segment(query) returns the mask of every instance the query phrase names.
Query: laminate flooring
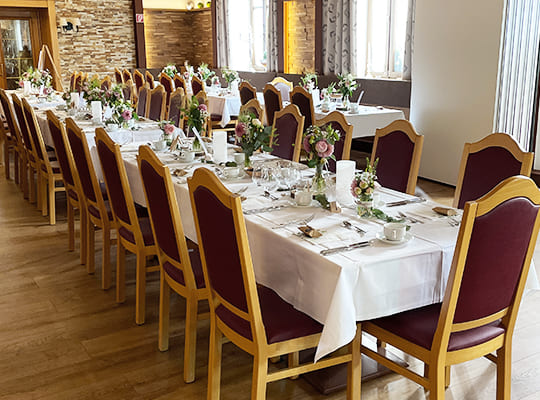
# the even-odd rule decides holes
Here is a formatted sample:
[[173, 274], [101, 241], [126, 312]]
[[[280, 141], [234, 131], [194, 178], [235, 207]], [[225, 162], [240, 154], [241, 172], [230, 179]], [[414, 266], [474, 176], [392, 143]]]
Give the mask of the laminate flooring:
[[[127, 257], [126, 303], [116, 305], [114, 287], [107, 291], [100, 290], [100, 269], [96, 268], [95, 275], [88, 275], [84, 266], [79, 264], [79, 253], [67, 251], [67, 232], [65, 198], [58, 196], [58, 224], [52, 227], [33, 205], [26, 201], [13, 181], [5, 181], [3, 168], [0, 169], [0, 399], [40, 399], [45, 400], [82, 399], [174, 399], [193, 400], [206, 398], [209, 322], [200, 321], [198, 335], [196, 381], [190, 385], [183, 382], [184, 300], [176, 295], [172, 296], [170, 350], [160, 353], [157, 342], [158, 318], [159, 274], [152, 274], [147, 291], [147, 323], [142, 326], [135, 325], [135, 257]], [[540, 291], [527, 293], [521, 308], [513, 341], [512, 398], [526, 400], [540, 399]], [[453, 367], [451, 385], [447, 392], [447, 400], [469, 399], [474, 400], [495, 399], [495, 367], [486, 358]], [[221, 398], [225, 400], [250, 399], [251, 357], [230, 343], [224, 345]], [[429, 395], [418, 385], [395, 374], [390, 375], [362, 384], [362, 399], [417, 400], [429, 399]], [[326, 396], [321, 395], [302, 379], [282, 381], [268, 384], [267, 399], [321, 399], [336, 400], [345, 398], [345, 391]], [[433, 198], [446, 204], [450, 203], [454, 189], [422, 180], [420, 187]], [[409, 360], [420, 371], [422, 367], [417, 361]], [[98, 232], [96, 248], [100, 249], [101, 239]], [[100, 252], [96, 256], [96, 267], [100, 266]], [[115, 254], [113, 250], [112, 261], [115, 266]]]

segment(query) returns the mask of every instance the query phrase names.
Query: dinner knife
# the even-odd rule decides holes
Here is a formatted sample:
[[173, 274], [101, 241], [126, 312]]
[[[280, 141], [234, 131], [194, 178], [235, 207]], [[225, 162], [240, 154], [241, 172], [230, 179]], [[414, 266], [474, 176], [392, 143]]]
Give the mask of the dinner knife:
[[277, 211], [286, 208], [291, 207], [288, 205], [276, 205], [278, 206], [273, 206], [261, 208], [246, 210], [243, 212], [245, 215], [249, 215], [261, 213], [266, 212]]
[[386, 206], [389, 207], [399, 206], [409, 204], [418, 203], [426, 201], [426, 199], [425, 198], [417, 197], [416, 198], [403, 200], [391, 202], [386, 203]]
[[320, 251], [320, 254], [324, 256], [332, 254], [339, 252], [349, 251], [355, 249], [363, 247], [366, 247], [370, 245], [370, 241], [361, 241], [363, 242], [359, 242], [351, 244], [347, 246], [338, 247], [329, 249], [327, 249]]

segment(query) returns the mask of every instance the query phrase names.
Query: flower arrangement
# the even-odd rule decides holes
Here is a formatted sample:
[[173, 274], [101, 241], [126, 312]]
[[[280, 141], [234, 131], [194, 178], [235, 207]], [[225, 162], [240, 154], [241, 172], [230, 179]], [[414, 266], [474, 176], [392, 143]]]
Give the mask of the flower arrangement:
[[201, 79], [204, 81], [208, 80], [210, 78], [215, 75], [215, 72], [210, 70], [207, 63], [201, 63], [198, 68], [198, 73]]
[[120, 103], [112, 107], [112, 117], [111, 119], [123, 127], [126, 128], [136, 120], [138, 120], [138, 116], [133, 107], [130, 103], [125, 101], [121, 101]]
[[366, 159], [366, 167], [363, 172], [356, 174], [351, 185], [351, 192], [353, 196], [358, 202], [357, 211], [360, 216], [369, 216], [372, 212], [372, 205], [370, 204], [373, 200], [373, 195], [377, 178], [376, 173], [376, 168], [379, 160], [377, 157], [372, 166], [368, 157]]
[[19, 86], [22, 87], [24, 86], [24, 81], [29, 81], [33, 87], [51, 87], [52, 81], [52, 76], [48, 70], [48, 69], [43, 70], [37, 69], [32, 68], [34, 67], [29, 67], [29, 69], [23, 73], [19, 82]]
[[335, 160], [334, 151], [334, 145], [340, 138], [339, 132], [332, 128], [332, 127], [329, 123], [324, 129], [318, 126], [311, 126], [304, 132], [303, 147], [307, 154], [307, 163], [310, 168], [316, 167], [315, 175], [313, 179], [313, 183], [316, 191], [320, 193], [324, 191], [325, 187], [325, 183], [322, 171], [329, 158]]
[[305, 73], [301, 80], [300, 86], [302, 87], [309, 92], [310, 92], [316, 88], [318, 84], [318, 78], [316, 74], [314, 73]]
[[178, 73], [177, 69], [175, 65], [171, 63], [168, 63], [162, 70], [161, 72], [165, 73], [167, 75], [172, 78]]
[[174, 123], [171, 121], [167, 120], [163, 120], [158, 123], [159, 127], [163, 132], [162, 137], [162, 139], [166, 141], [167, 146], [170, 146], [172, 142], [173, 138], [173, 134], [175, 129]]
[[91, 79], [93, 80], [88, 80], [83, 83], [82, 88], [83, 97], [86, 102], [89, 103], [93, 101], [101, 101], [103, 105], [105, 105], [104, 96], [104, 92], [101, 87], [99, 79]]
[[239, 76], [237, 71], [229, 69], [228, 67], [223, 67], [221, 70], [222, 77], [226, 80], [228, 87], [234, 80], [239, 80]]
[[338, 89], [342, 94], [345, 97], [352, 97], [353, 92], [357, 89], [358, 85], [352, 74], [348, 73], [348, 74], [338, 75], [339, 82], [338, 83]]
[[[189, 136], [191, 132], [191, 128], [195, 127], [201, 136], [205, 131], [207, 127], [207, 121], [210, 116], [206, 104], [200, 104], [194, 95], [187, 103], [185, 108], [181, 110], [181, 118], [184, 118], [186, 122], [186, 136]], [[196, 139], [193, 144], [193, 150], [199, 150], [200, 144]]]
[[240, 146], [245, 156], [245, 166], [250, 166], [250, 158], [254, 152], [260, 149], [264, 151], [271, 151], [270, 142], [272, 134], [272, 127], [270, 126], [265, 127], [259, 119], [251, 112], [248, 111], [241, 114], [238, 118], [238, 122], [235, 129], [236, 141]]
[[185, 60], [184, 65], [186, 70], [183, 75], [186, 80], [191, 80], [194, 74], [194, 70], [193, 66], [191, 66], [187, 60]]

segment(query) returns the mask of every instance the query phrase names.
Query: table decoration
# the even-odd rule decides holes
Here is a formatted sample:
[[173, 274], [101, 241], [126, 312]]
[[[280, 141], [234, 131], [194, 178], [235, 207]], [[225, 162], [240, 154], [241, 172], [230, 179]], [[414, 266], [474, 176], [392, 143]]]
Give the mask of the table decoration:
[[353, 181], [355, 174], [356, 162], [353, 160], [339, 160], [336, 164], [336, 197], [337, 201], [343, 205], [349, 205], [353, 203], [353, 199], [351, 191], [351, 182]]
[[172, 78], [178, 73], [177, 69], [175, 65], [171, 63], [168, 63], [162, 70], [161, 72], [166, 74], [167, 75]]
[[340, 133], [329, 124], [324, 129], [317, 126], [310, 126], [304, 133], [303, 144], [303, 148], [306, 152], [308, 157], [307, 164], [310, 168], [315, 168], [315, 174], [313, 178], [313, 189], [316, 194], [324, 194], [326, 186], [325, 179], [323, 173], [323, 169], [327, 164], [329, 158], [335, 160], [334, 149], [334, 143], [340, 139]]
[[24, 82], [29, 82], [31, 89], [38, 92], [39, 95], [44, 95], [44, 88], [51, 88], [52, 82], [52, 76], [47, 68], [43, 70], [31, 67], [29, 67], [27, 71], [23, 72], [23, 73], [19, 82], [19, 86], [27, 89]]
[[239, 80], [239, 76], [237, 71], [229, 69], [228, 67], [223, 67], [221, 70], [222, 77], [226, 80], [227, 84], [228, 91], [232, 93], [232, 83]]
[[305, 73], [303, 77], [301, 77], [301, 81], [300, 86], [310, 93], [317, 87], [318, 82], [318, 78], [316, 74], [314, 73]]
[[351, 185], [351, 192], [357, 202], [357, 212], [360, 217], [368, 217], [372, 215], [373, 207], [373, 196], [376, 178], [376, 167], [378, 163], [378, 159], [371, 165], [369, 158], [366, 158], [367, 165], [364, 171], [356, 175]]
[[222, 163], [227, 161], [227, 131], [213, 131], [213, 158], [216, 163]]
[[352, 74], [348, 73], [348, 74], [338, 75], [339, 82], [338, 83], [338, 89], [343, 96], [343, 107], [348, 109], [353, 92], [357, 89], [358, 85]]
[[262, 123], [253, 113], [246, 111], [239, 116], [237, 124], [235, 128], [236, 143], [242, 148], [242, 151], [245, 155], [244, 163], [245, 167], [250, 167], [251, 163], [250, 158], [254, 152], [260, 149], [269, 152], [273, 149], [270, 146], [270, 140], [272, 133], [272, 127], [270, 126], [265, 127]]
[[207, 63], [201, 63], [198, 68], [198, 74], [203, 82], [205, 82], [216, 74], [214, 71], [210, 70]]
[[159, 128], [163, 131], [162, 138], [165, 142], [167, 146], [171, 146], [173, 138], [173, 134], [175, 130], [175, 127], [172, 121], [167, 120], [163, 120], [158, 123]]
[[[193, 126], [200, 134], [206, 131], [207, 127], [207, 121], [210, 116], [206, 104], [200, 104], [194, 95], [187, 103], [186, 108], [181, 110], [181, 118], [184, 118], [186, 122], [186, 136], [191, 136]], [[193, 142], [193, 147], [191, 148], [195, 151], [201, 151], [201, 145], [198, 137], [196, 137]]]

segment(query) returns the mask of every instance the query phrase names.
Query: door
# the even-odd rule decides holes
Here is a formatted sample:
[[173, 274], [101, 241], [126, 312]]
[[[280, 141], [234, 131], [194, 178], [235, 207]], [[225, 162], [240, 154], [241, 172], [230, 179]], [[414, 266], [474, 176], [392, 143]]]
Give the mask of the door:
[[0, 19], [0, 34], [1, 38], [0, 55], [0, 87], [8, 89], [16, 89], [19, 87], [18, 83], [23, 72], [34, 65], [34, 42], [32, 32], [32, 22], [31, 18], [15, 18], [11, 19]]

